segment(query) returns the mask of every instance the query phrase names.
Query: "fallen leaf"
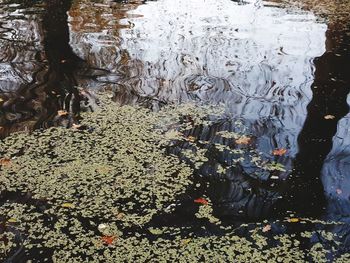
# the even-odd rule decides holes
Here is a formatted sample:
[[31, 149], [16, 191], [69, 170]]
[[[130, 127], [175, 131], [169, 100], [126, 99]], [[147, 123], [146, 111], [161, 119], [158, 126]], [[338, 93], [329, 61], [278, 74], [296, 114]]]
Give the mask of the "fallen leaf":
[[123, 213], [118, 213], [115, 215], [118, 220], [120, 220], [125, 217], [125, 214]]
[[188, 135], [187, 140], [191, 142], [195, 142], [196, 138], [193, 136], [189, 136]]
[[194, 202], [197, 203], [205, 205], [208, 205], [208, 201], [206, 199], [202, 198], [197, 198], [199, 199], [195, 199]]
[[235, 141], [237, 144], [246, 145], [250, 143], [251, 142], [251, 138], [247, 136], [242, 136], [236, 140]]
[[173, 130], [170, 130], [165, 133], [165, 137], [170, 140], [178, 140], [182, 138], [182, 133], [176, 130], [172, 129]]
[[82, 126], [83, 125], [73, 123], [72, 125], [72, 129], [77, 130], [79, 130]]
[[185, 246], [192, 241], [191, 240], [190, 238], [187, 239], [185, 239], [181, 240], [181, 246]]
[[336, 118], [335, 117], [334, 115], [326, 115], [325, 114], [324, 119], [328, 120], [332, 120]]
[[64, 116], [68, 115], [68, 112], [65, 110], [60, 110], [57, 112], [58, 116]]
[[287, 150], [283, 148], [279, 148], [281, 149], [277, 149], [273, 150], [272, 154], [276, 156], [282, 156], [287, 153]]
[[342, 194], [342, 190], [340, 189], [336, 189], [336, 193], [339, 195]]
[[66, 208], [75, 208], [75, 205], [71, 203], [63, 203], [61, 206], [61, 207]]
[[300, 221], [299, 218], [291, 218], [290, 217], [289, 222], [294, 223], [296, 223]]
[[0, 166], [9, 166], [11, 164], [11, 160], [8, 158], [3, 158], [1, 159], [0, 160]]
[[263, 232], [267, 232], [271, 230], [271, 225], [265, 225], [262, 230]]
[[101, 238], [103, 243], [104, 243], [108, 245], [109, 245], [113, 244], [116, 238], [116, 236], [102, 236]]
[[154, 235], [160, 235], [164, 232], [160, 229], [152, 228], [147, 229], [151, 232], [149, 233], [152, 233]]
[[16, 223], [18, 221], [16, 220], [17, 219], [11, 218], [6, 222], [12, 223]]
[[102, 232], [108, 228], [108, 225], [106, 224], [102, 224], [104, 223], [98, 225], [98, 229], [101, 233]]

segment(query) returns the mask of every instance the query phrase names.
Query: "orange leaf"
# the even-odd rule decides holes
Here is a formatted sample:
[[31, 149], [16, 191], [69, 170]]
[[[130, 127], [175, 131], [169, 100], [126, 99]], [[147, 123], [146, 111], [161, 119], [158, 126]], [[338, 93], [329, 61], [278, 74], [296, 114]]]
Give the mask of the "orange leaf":
[[234, 141], [238, 144], [245, 145], [246, 145], [250, 143], [251, 142], [251, 138], [247, 136], [242, 136], [238, 139]]
[[11, 160], [7, 158], [3, 158], [1, 159], [0, 160], [0, 166], [9, 166], [11, 164]]
[[113, 244], [116, 238], [116, 236], [102, 236], [101, 238], [103, 243], [104, 243], [108, 245], [109, 245]]
[[197, 198], [199, 199], [195, 199], [194, 202], [197, 203], [205, 205], [208, 205], [208, 201], [206, 199], [202, 198]]
[[267, 232], [271, 230], [271, 225], [267, 225], [265, 226], [264, 226], [262, 230], [263, 232]]
[[193, 142], [197, 139], [193, 136], [188, 136], [187, 139], [188, 141]]
[[58, 116], [64, 116], [68, 115], [68, 112], [65, 110], [60, 110], [57, 112]]
[[286, 154], [287, 150], [283, 148], [279, 148], [281, 149], [277, 149], [273, 150], [272, 154], [276, 156], [284, 156], [282, 155]]

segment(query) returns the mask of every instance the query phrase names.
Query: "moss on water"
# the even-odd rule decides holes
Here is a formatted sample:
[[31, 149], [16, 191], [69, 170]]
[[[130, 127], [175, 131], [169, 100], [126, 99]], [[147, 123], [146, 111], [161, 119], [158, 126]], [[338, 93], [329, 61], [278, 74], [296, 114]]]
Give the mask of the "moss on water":
[[[22, 248], [28, 260], [33, 257], [39, 261], [68, 262], [245, 262], [300, 262], [305, 260], [305, 251], [301, 250], [293, 236], [278, 233], [271, 235], [262, 232], [262, 227], [258, 224], [251, 224], [240, 227], [251, 229], [249, 237], [243, 237], [230, 227], [223, 227], [221, 221], [213, 215], [212, 204], [200, 205], [196, 217], [201, 220], [225, 230], [225, 234], [191, 235], [191, 227], [148, 226], [154, 216], [166, 213], [179, 196], [185, 192], [192, 183], [193, 170], [176, 156], [165, 154], [164, 146], [171, 144], [173, 140], [189, 140], [183, 137], [183, 132], [197, 125], [210, 125], [210, 116], [218, 116], [222, 114], [220, 109], [190, 105], [166, 108], [158, 113], [151, 112], [145, 109], [126, 106], [118, 107], [105, 98], [101, 96], [101, 108], [93, 113], [85, 113], [82, 125], [89, 127], [84, 130], [53, 128], [43, 131], [37, 131], [30, 135], [21, 133], [12, 135], [0, 143], [1, 158], [9, 158], [11, 163], [0, 167], [0, 190], [5, 199], [0, 208], [0, 261], [5, 260]], [[199, 148], [188, 155], [197, 164], [206, 162], [205, 155]], [[326, 248], [314, 246], [310, 254], [314, 259], [324, 258], [327, 253]], [[330, 232], [320, 233], [328, 240], [337, 239]], [[345, 262], [347, 255], [339, 257], [339, 262]], [[222, 136], [237, 136], [227, 132]], [[14, 198], [10, 193], [16, 193]]]

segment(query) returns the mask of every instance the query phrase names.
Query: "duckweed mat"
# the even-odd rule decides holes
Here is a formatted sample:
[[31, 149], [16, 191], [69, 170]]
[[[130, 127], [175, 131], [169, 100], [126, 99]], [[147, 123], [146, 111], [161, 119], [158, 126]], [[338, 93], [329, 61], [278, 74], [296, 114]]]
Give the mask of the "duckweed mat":
[[[52, 128], [30, 134], [18, 133], [7, 138], [0, 143], [1, 160], [0, 165], [0, 261], [11, 262], [266, 262], [326, 262], [330, 261], [349, 262], [350, 256], [342, 245], [344, 237], [337, 234], [337, 230], [346, 227], [344, 223], [317, 221], [305, 218], [293, 218], [232, 226], [223, 224], [213, 213], [213, 205], [210, 199], [205, 197], [194, 200], [197, 210], [194, 215], [195, 219], [188, 224], [170, 226], [158, 225], [153, 221], [154, 217], [171, 215], [179, 197], [193, 187], [193, 171], [207, 161], [205, 154], [194, 155], [184, 152], [185, 157], [193, 161], [192, 166], [175, 155], [167, 153], [166, 146], [179, 139], [191, 141], [193, 138], [183, 138], [183, 132], [198, 125], [208, 125], [223, 113], [221, 109], [190, 104], [174, 107], [166, 107], [159, 112], [152, 112], [146, 109], [128, 106], [118, 107], [103, 95], [100, 99], [100, 107], [95, 113], [84, 113], [82, 123], [71, 128]], [[245, 141], [244, 135], [221, 132], [221, 136], [231, 137]]]

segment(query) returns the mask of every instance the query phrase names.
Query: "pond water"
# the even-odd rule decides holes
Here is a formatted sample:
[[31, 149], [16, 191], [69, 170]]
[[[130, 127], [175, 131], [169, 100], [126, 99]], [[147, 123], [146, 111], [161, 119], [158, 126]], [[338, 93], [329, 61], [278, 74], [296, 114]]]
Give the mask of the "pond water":
[[[1, 100], [0, 137], [5, 137], [16, 131], [43, 128], [55, 125], [69, 126], [79, 119], [79, 112], [96, 108], [93, 90], [113, 91], [113, 100], [122, 105], [140, 105], [157, 111], [166, 105], [193, 102], [224, 107], [225, 113], [211, 127], [199, 126], [189, 131], [186, 136], [230, 146], [232, 142], [216, 135], [221, 131], [238, 132], [243, 130], [253, 141], [252, 150], [263, 153], [267, 159], [283, 164], [283, 169], [273, 173], [263, 173], [250, 163], [242, 161], [237, 169], [226, 169], [232, 162], [234, 155], [197, 142], [197, 147], [207, 150], [208, 162], [195, 171], [195, 180], [207, 182], [207, 187], [189, 191], [189, 195], [208, 195], [212, 201], [216, 215], [230, 222], [244, 222], [286, 215], [290, 210], [300, 215], [350, 223], [350, 134], [349, 94], [350, 88], [350, 31], [328, 23], [311, 12], [293, 8], [286, 8], [279, 2], [214, 0], [102, 1], [54, 1], [46, 3], [35, 1], [0, 1], [0, 96]], [[186, 143], [178, 142], [167, 150], [181, 156], [184, 150], [191, 147]], [[67, 110], [71, 117], [62, 119], [56, 114], [60, 110]], [[276, 149], [287, 149], [281, 157], [270, 154]], [[185, 214], [188, 208], [179, 208], [179, 215]], [[348, 226], [339, 230], [345, 235], [349, 232]], [[218, 167], [223, 167], [225, 172], [217, 173]]]

